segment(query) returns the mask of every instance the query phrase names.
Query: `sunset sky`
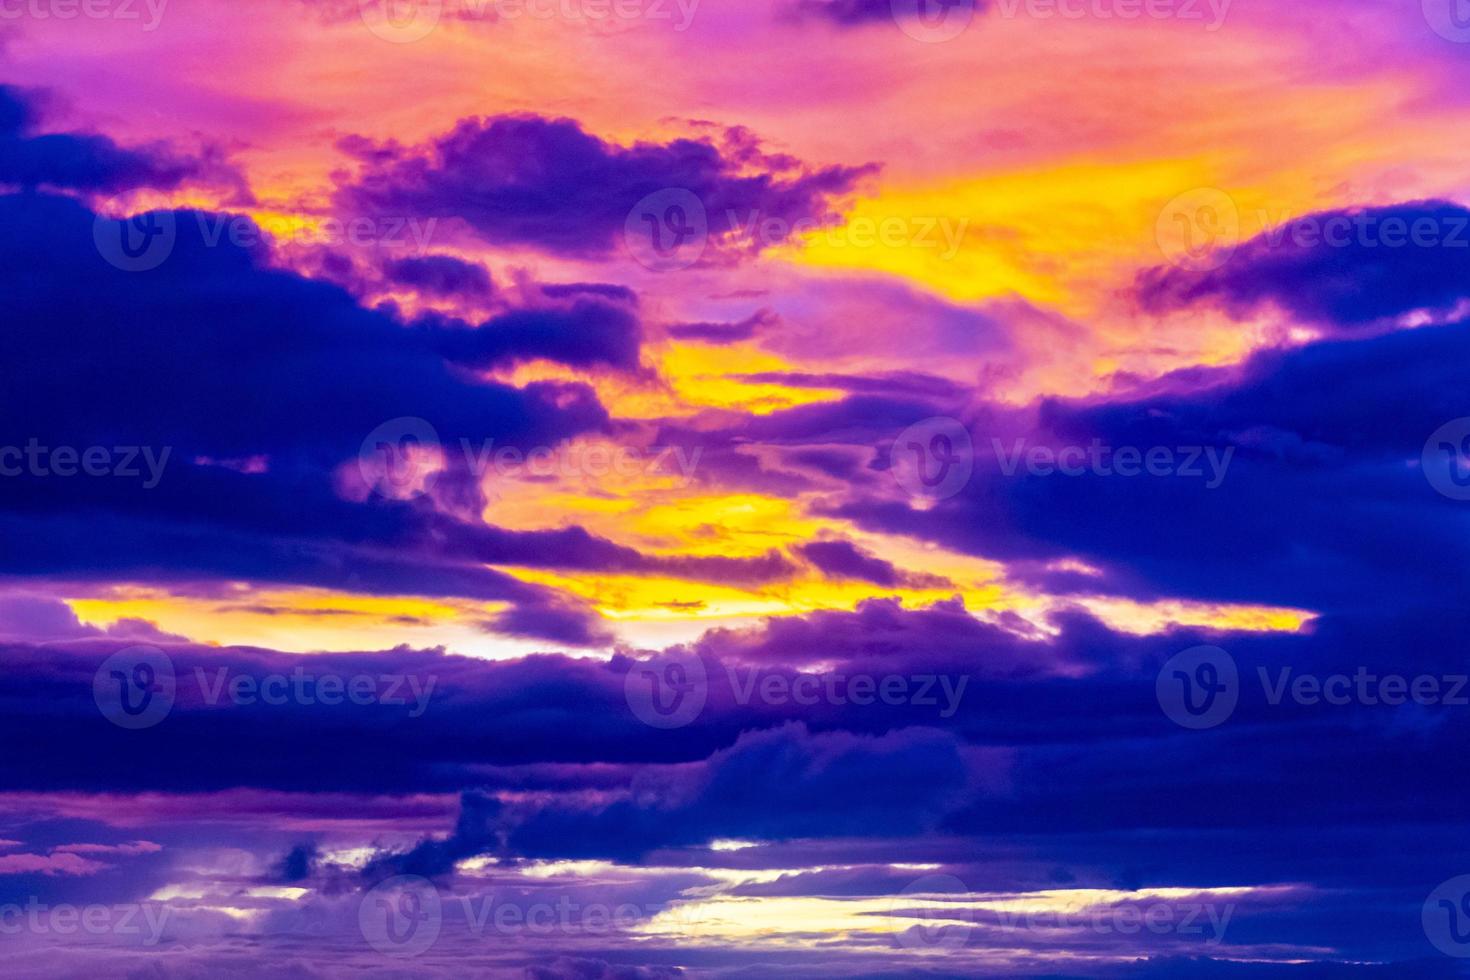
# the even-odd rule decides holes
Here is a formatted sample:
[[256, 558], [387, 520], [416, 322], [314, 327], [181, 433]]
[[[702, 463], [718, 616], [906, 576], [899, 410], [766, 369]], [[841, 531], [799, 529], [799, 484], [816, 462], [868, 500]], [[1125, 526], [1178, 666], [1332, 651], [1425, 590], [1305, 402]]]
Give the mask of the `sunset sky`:
[[9, 977], [656, 980], [679, 977], [1420, 978], [1470, 976], [1470, 654], [1470, 2], [1434, 0], [0, 0], [0, 656], [0, 944]]

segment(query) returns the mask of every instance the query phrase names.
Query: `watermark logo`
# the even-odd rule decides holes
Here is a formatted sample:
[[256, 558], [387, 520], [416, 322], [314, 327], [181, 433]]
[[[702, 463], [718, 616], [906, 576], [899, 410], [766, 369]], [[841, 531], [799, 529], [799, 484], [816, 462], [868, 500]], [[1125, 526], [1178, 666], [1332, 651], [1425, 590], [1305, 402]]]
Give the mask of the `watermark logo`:
[[160, 25], [169, 0], [0, 0], [0, 21], [25, 19], [71, 21], [80, 17], [89, 20], [108, 20], [140, 22], [142, 32], [154, 32]]
[[603, 24], [615, 21], [673, 22], [673, 31], [682, 33], [690, 28], [700, 0], [360, 0], [360, 17], [374, 35], [394, 43], [412, 43], [427, 37], [446, 19], [459, 22], [513, 22], [518, 20], [584, 22]]
[[969, 432], [957, 419], [946, 417], [933, 417], [914, 424], [903, 431], [894, 442], [890, 454], [890, 469], [899, 486], [912, 496], [940, 500], [954, 496], [967, 485], [973, 473], [974, 461], [973, 445]]
[[176, 678], [172, 661], [161, 649], [140, 645], [121, 650], [108, 657], [97, 670], [93, 682], [94, 699], [103, 716], [121, 728], [136, 730], [149, 728], [164, 720], [173, 707], [176, 694]]
[[291, 703], [303, 706], [337, 707], [348, 703], [361, 707], [377, 705], [407, 709], [407, 718], [420, 718], [427, 709], [437, 682], [436, 675], [374, 674], [343, 675], [338, 673], [309, 674], [299, 665], [291, 675], [273, 673], [258, 677], [250, 674], [232, 674], [228, 666], [215, 669], [212, 682], [204, 667], [195, 667], [194, 679], [205, 703], [212, 707], [224, 702], [244, 708], [258, 704], [281, 706]]
[[156, 211], [119, 219], [100, 214], [95, 217], [93, 231], [94, 243], [100, 256], [111, 265], [125, 272], [143, 272], [153, 270], [165, 262], [173, 251], [177, 238], [177, 224], [175, 214], [165, 211]]
[[888, 915], [905, 920], [920, 920], [920, 924], [901, 929], [895, 936], [897, 944], [904, 949], [945, 952], [953, 952], [966, 944], [974, 927], [970, 910], [960, 905], [957, 900], [969, 895], [969, 888], [957, 877], [945, 874], [936, 874], [923, 877], [909, 884], [889, 903]]
[[[248, 215], [196, 211], [191, 213], [201, 246], [212, 249], [226, 245], [239, 249], [254, 249], [269, 246], [370, 249], [410, 251], [419, 256], [427, 254], [439, 223], [437, 218], [420, 219], [412, 216], [327, 216], [317, 220], [301, 222], [280, 220], [260, 222]], [[128, 272], [143, 272], [158, 268], [173, 254], [178, 238], [178, 215], [173, 212], [150, 212], [119, 219], [99, 215], [94, 219], [93, 240], [100, 255], [111, 265]]]
[[1422, 925], [1427, 938], [1441, 953], [1457, 958], [1470, 958], [1470, 875], [1462, 875], [1447, 880], [1434, 889], [1425, 901], [1422, 911]]
[[1174, 477], [1203, 480], [1205, 488], [1212, 490], [1222, 485], [1235, 451], [1235, 446], [1225, 447], [1222, 453], [1216, 446], [1153, 446], [1145, 449], [1137, 446], [1110, 446], [1095, 438], [1088, 447], [1074, 444], [1057, 447], [1046, 445], [1029, 445], [1025, 438], [1014, 439], [1008, 450], [1000, 439], [992, 438], [991, 448], [1002, 473], [1009, 478], [1023, 468], [1028, 475], [1043, 477], [1058, 474], [1069, 477], [1091, 476], [1132, 478], [1145, 474], [1154, 477]]
[[865, 215], [854, 215], [840, 221], [831, 215], [790, 218], [777, 215], [767, 215], [755, 208], [742, 213], [735, 209], [726, 209], [725, 220], [729, 233], [737, 240], [758, 250], [794, 241], [809, 245], [820, 245], [833, 249], [865, 249], [879, 247], [936, 250], [941, 261], [951, 261], [958, 253], [969, 229], [970, 219], [936, 215], [919, 215], [874, 217]]
[[[556, 479], [624, 480], [642, 476], [674, 481], [680, 488], [690, 486], [703, 456], [703, 446], [625, 446], [599, 441], [534, 446], [526, 449], [513, 445], [496, 446], [494, 438], [477, 443], [463, 436], [454, 443], [442, 443], [433, 425], [418, 417], [401, 417], [386, 421], [369, 433], [360, 446], [357, 462], [360, 484], [351, 488], [365, 497], [375, 492], [389, 499], [406, 500], [429, 492], [445, 468], [460, 468], [480, 480], [493, 474], [497, 478], [543, 482]], [[4, 475], [4, 448], [0, 446], [0, 475]]]
[[359, 0], [359, 16], [372, 34], [390, 43], [412, 43], [427, 37], [437, 27], [443, 12], [443, 0]]
[[634, 715], [642, 722], [654, 728], [671, 729], [687, 726], [697, 718], [704, 708], [708, 695], [708, 674], [702, 658], [696, 653], [675, 648], [647, 660], [634, 662], [625, 677], [625, 698]]
[[778, 707], [793, 705], [809, 707], [821, 704], [863, 707], [879, 704], [895, 707], [935, 708], [941, 718], [952, 718], [959, 709], [970, 679], [969, 675], [927, 674], [895, 674], [877, 675], [865, 673], [798, 673], [793, 678], [780, 673], [761, 673], [756, 667], [749, 668], [743, 680], [737, 666], [726, 664], [724, 668], [736, 703], [746, 707], [754, 700], [764, 705]]
[[107, 476], [140, 480], [144, 489], [151, 490], [158, 486], [172, 451], [172, 447], [132, 446], [47, 446], [32, 436], [24, 446], [0, 446], [0, 477], [69, 478], [78, 476], [101, 477]]
[[1470, 43], [1470, 0], [1422, 0], [1422, 10], [1427, 23], [1436, 34], [1454, 43]]
[[1470, 683], [1470, 675], [1462, 674], [1379, 675], [1360, 665], [1354, 674], [1336, 673], [1325, 676], [1309, 673], [1294, 675], [1294, 668], [1287, 666], [1278, 669], [1274, 680], [1266, 667], [1257, 667], [1257, 673], [1267, 701], [1271, 706], [1279, 706], [1286, 698], [1297, 705], [1312, 706], [1323, 704], [1339, 707], [1354, 704], [1369, 706], [1397, 706], [1412, 702], [1421, 706], [1465, 707], [1470, 704], [1466, 691]]
[[1213, 728], [1228, 720], [1236, 708], [1240, 693], [1238, 670], [1234, 659], [1225, 651], [1217, 647], [1204, 645], [1191, 648], [1173, 656], [1163, 665], [1156, 679], [1156, 696], [1165, 715], [1181, 727], [1197, 730]]
[[687, 268], [700, 260], [708, 244], [708, 216], [702, 201], [690, 190], [682, 188], [666, 188], [641, 198], [625, 219], [624, 238], [628, 253], [640, 264], [656, 272], [668, 272]]
[[968, 28], [975, 15], [975, 0], [890, 0], [891, 13], [895, 22], [907, 36], [924, 43], [942, 43], [956, 38]]
[[359, 471], [366, 486], [388, 499], [405, 500], [427, 493], [437, 478], [442, 458], [441, 447], [436, 429], [426, 420], [416, 417], [399, 417], [382, 423], [365, 438], [360, 448], [358, 459]]
[[1155, 237], [1161, 252], [1169, 264], [1192, 271], [1208, 271], [1221, 267], [1229, 261], [1240, 241], [1240, 211], [1230, 195], [1216, 188], [1197, 188], [1178, 195], [1166, 204], [1156, 220]]
[[1041, 933], [1051, 938], [1061, 934], [1087, 932], [1099, 935], [1137, 935], [1146, 932], [1159, 936], [1174, 935], [1183, 938], [1201, 938], [1206, 946], [1219, 946], [1236, 910], [1234, 903], [1156, 901], [1142, 903], [1130, 901], [1118, 904], [1101, 903], [1076, 909], [1038, 908], [985, 910], [1007, 929]]
[[1421, 457], [1421, 468], [1426, 479], [1435, 490], [1444, 496], [1456, 500], [1470, 500], [1470, 417], [1461, 417], [1445, 423], [1431, 435], [1424, 445]]
[[166, 905], [155, 903], [125, 903], [114, 905], [89, 904], [80, 906], [65, 903], [52, 906], [31, 895], [24, 904], [10, 903], [0, 905], [0, 935], [16, 935], [24, 933], [41, 936], [74, 937], [78, 935], [137, 938], [139, 945], [146, 947], [158, 946], [172, 910]]
[[999, 14], [1006, 19], [1021, 17], [1044, 20], [1059, 19], [1076, 21], [1085, 19], [1133, 21], [1145, 17], [1154, 20], [1196, 21], [1203, 23], [1205, 31], [1212, 33], [1222, 28], [1233, 0], [998, 0]]
[[405, 875], [387, 879], [365, 893], [359, 905], [359, 928], [365, 940], [378, 952], [394, 957], [414, 957], [428, 951], [438, 939], [442, 925], [442, 900], [437, 888], [426, 879], [419, 876]]

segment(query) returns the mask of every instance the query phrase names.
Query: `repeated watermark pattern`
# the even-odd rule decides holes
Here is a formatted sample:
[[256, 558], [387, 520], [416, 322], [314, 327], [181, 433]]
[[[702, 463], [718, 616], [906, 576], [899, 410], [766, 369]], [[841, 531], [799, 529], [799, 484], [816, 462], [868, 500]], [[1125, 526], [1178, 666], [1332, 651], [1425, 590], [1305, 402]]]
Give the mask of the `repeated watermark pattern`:
[[[1224, 481], [1235, 452], [1235, 446], [1192, 445], [1154, 446], [1114, 445], [1096, 437], [1085, 444], [1035, 443], [1022, 436], [1005, 440], [993, 436], [989, 441], [990, 456], [1000, 474], [1008, 478], [1022, 474], [1032, 477], [1150, 477], [1195, 480], [1208, 490], [1218, 489]], [[911, 425], [896, 437], [890, 449], [890, 471], [900, 487], [911, 496], [943, 501], [959, 493], [971, 482], [977, 463], [974, 438], [962, 423], [951, 417], [933, 417]]]
[[640, 264], [659, 273], [689, 268], [701, 260], [712, 243], [733, 243], [742, 248], [756, 250], [797, 242], [840, 249], [898, 248], [932, 250], [943, 261], [955, 258], [968, 232], [970, 219], [939, 215], [874, 216], [856, 215], [841, 219], [832, 214], [796, 216], [772, 215], [757, 209], [725, 209], [723, 214], [711, 216], [700, 197], [687, 188], [666, 188], [643, 197], [628, 213], [624, 227], [624, 242], [629, 255]]
[[675, 32], [686, 32], [693, 22], [700, 0], [359, 0], [359, 15], [370, 32], [381, 39], [394, 43], [413, 43], [427, 38], [445, 21], [476, 22], [556, 21], [585, 22], [594, 25], [635, 22], [669, 23]]
[[[437, 676], [395, 673], [358, 673], [349, 675], [331, 671], [316, 671], [299, 664], [289, 674], [277, 672], [261, 675], [240, 672], [226, 666], [212, 668], [194, 667], [192, 677], [203, 705], [212, 708], [223, 706], [246, 707], [261, 705], [277, 707], [292, 704], [305, 707], [378, 706], [404, 709], [407, 717], [416, 720], [426, 712], [437, 683]], [[93, 678], [93, 697], [102, 715], [121, 728], [134, 730], [154, 727], [167, 717], [177, 703], [179, 680], [172, 658], [156, 646], [138, 645], [113, 653], [99, 667]]]
[[563, 891], [552, 900], [528, 900], [524, 894], [501, 896], [491, 893], [476, 895], [447, 894], [429, 880], [418, 875], [400, 875], [385, 880], [363, 894], [358, 906], [358, 928], [369, 946], [387, 956], [406, 959], [427, 953], [438, 941], [450, 919], [471, 938], [498, 937], [605, 936], [636, 933], [658, 915], [670, 917], [687, 925], [697, 920], [686, 908], [671, 909], [666, 903], [612, 903], [579, 901]]
[[1199, 938], [1206, 945], [1212, 946], [1220, 944], [1237, 907], [1234, 903], [1153, 901], [1098, 905], [1087, 909], [1072, 911], [1052, 909], [1041, 909], [1029, 911], [1001, 910], [986, 911], [1004, 928], [1047, 933], [1066, 931], [1091, 933], [1101, 935], [1135, 935], [1146, 933], [1159, 936], [1170, 935]]
[[23, 934], [72, 938], [79, 936], [137, 938], [140, 946], [151, 947], [159, 945], [172, 910], [167, 906], [156, 902], [76, 905], [67, 903], [49, 904], [31, 895], [24, 903], [9, 902], [0, 904], [0, 935], [15, 936]]
[[[1258, 209], [1250, 216], [1261, 241], [1271, 249], [1289, 245], [1301, 249], [1332, 248], [1395, 249], [1470, 249], [1470, 217], [1455, 215], [1409, 217], [1366, 210], [1348, 213], [1292, 215], [1287, 212]], [[1217, 187], [1194, 188], [1171, 199], [1158, 214], [1155, 226], [1156, 241], [1165, 260], [1175, 267], [1198, 272], [1210, 271], [1227, 265], [1243, 242], [1243, 229], [1247, 222], [1233, 196]]]
[[635, 662], [625, 676], [624, 687], [625, 698], [635, 717], [651, 727], [663, 729], [681, 728], [693, 722], [703, 711], [709, 695], [709, 677], [703, 658], [697, 654], [674, 647], [646, 660]]
[[[1396, 707], [1405, 705], [1461, 707], [1470, 706], [1470, 675], [1455, 673], [1409, 675], [1377, 672], [1361, 664], [1351, 671], [1323, 674], [1301, 671], [1290, 665], [1271, 668], [1258, 666], [1254, 675], [1267, 706], [1276, 707], [1283, 705], [1347, 707], [1351, 705]], [[1156, 677], [1156, 696], [1165, 715], [1180, 726], [1196, 730], [1213, 728], [1230, 719], [1238, 705], [1244, 683], [1233, 656], [1216, 646], [1195, 646], [1168, 659]]]
[[995, 0], [995, 12], [1004, 19], [1132, 21], [1143, 20], [1197, 22], [1208, 32], [1218, 31], [1224, 24], [1234, 0]]
[[[208, 248], [228, 246], [251, 249], [264, 245], [367, 249], [374, 248], [423, 256], [429, 251], [438, 223], [438, 218], [378, 216], [330, 216], [308, 221], [264, 227], [254, 219], [245, 215], [192, 212], [202, 244]], [[99, 214], [93, 221], [93, 240], [100, 256], [112, 266], [127, 272], [147, 272], [161, 267], [172, 255], [178, 240], [178, 214], [168, 211], [157, 211], [120, 218]]]
[[[774, 707], [830, 705], [835, 707], [904, 706], [934, 710], [939, 718], [951, 719], [959, 709], [971, 677], [937, 673], [885, 674], [840, 670], [789, 675], [721, 663], [734, 703], [745, 709], [753, 705]], [[625, 698], [634, 716], [649, 726], [664, 729], [682, 728], [694, 722], [702, 713], [709, 699], [711, 678], [703, 658], [695, 652], [676, 648], [634, 663], [625, 676]]]
[[173, 447], [133, 446], [48, 446], [33, 436], [23, 445], [0, 446], [0, 478], [32, 477], [37, 478], [109, 477], [141, 481], [144, 490], [158, 487]]
[[864, 215], [854, 215], [840, 222], [809, 217], [792, 219], [766, 215], [756, 208], [742, 212], [728, 208], [724, 215], [725, 225], [738, 241], [762, 248], [778, 245], [790, 241], [815, 242], [833, 249], [865, 249], [877, 247], [925, 249], [934, 250], [942, 261], [953, 259], [958, 252], [968, 230], [970, 219], [945, 216], [888, 216], [880, 218]]
[[93, 685], [94, 700], [103, 716], [119, 727], [132, 730], [151, 728], [165, 719], [172, 709], [176, 698], [177, 680], [172, 660], [161, 650], [155, 647], [140, 645], [120, 650], [108, 657], [94, 674]]
[[[687, 934], [706, 921], [697, 902], [671, 906], [666, 903], [586, 902], [560, 891], [554, 898], [534, 899], [523, 893], [452, 894], [418, 875], [399, 875], [378, 883], [358, 900], [358, 925], [368, 946], [389, 957], [408, 959], [428, 953], [448, 928], [477, 939], [517, 937], [598, 936], [642, 933], [657, 919]], [[904, 950], [949, 954], [966, 946], [977, 929], [983, 927], [1057, 935], [1171, 935], [1200, 940], [1209, 947], [1221, 943], [1237, 908], [1233, 902], [1147, 900], [1100, 903], [1077, 909], [1060, 909], [1020, 896], [983, 896], [975, 894], [955, 875], [938, 873], [916, 879], [884, 902], [881, 915], [893, 925], [893, 944]]]
[[262, 704], [270, 706], [297, 705], [334, 707], [345, 704], [360, 706], [377, 705], [408, 708], [407, 718], [419, 718], [426, 711], [437, 682], [436, 676], [396, 673], [368, 674], [310, 673], [299, 665], [290, 674], [274, 673], [261, 676], [236, 672], [225, 666], [208, 671], [201, 667], [194, 669], [195, 680], [206, 704], [213, 707], [223, 703], [239, 706]]
[[753, 702], [771, 707], [828, 705], [865, 707], [876, 704], [936, 708], [939, 717], [949, 719], [957, 712], [969, 681], [970, 676], [927, 673], [878, 675], [860, 672], [798, 673], [793, 678], [782, 674], [762, 673], [755, 667], [747, 668], [743, 679], [739, 667], [727, 664], [723, 667], [736, 703], [745, 708]]
[[1438, 885], [1427, 897], [1422, 908], [1422, 927], [1431, 944], [1443, 954], [1456, 958], [1470, 958], [1470, 875], [1460, 875]]
[[1470, 417], [1462, 417], [1447, 422], [1434, 431], [1425, 442], [1420, 459], [1421, 470], [1431, 487], [1444, 496], [1454, 500], [1470, 500]]
[[1100, 902], [1079, 908], [1059, 908], [1042, 896], [976, 896], [957, 876], [942, 873], [926, 875], [909, 884], [887, 903], [887, 914], [899, 920], [915, 922], [896, 933], [895, 943], [905, 949], [950, 953], [967, 945], [974, 931], [982, 926], [1042, 934], [1053, 940], [1067, 934], [1113, 935], [1171, 935], [1200, 940], [1209, 947], [1222, 943], [1237, 904], [1195, 900], [1187, 901], [1140, 900]]
[[975, 0], [890, 0], [890, 10], [895, 22], [904, 33], [915, 40], [925, 43], [941, 43], [955, 39], [965, 32], [974, 19], [976, 12]]
[[1470, 3], [1465, 0], [1421, 0], [1422, 10], [1426, 21], [1434, 32], [1447, 40], [1457, 43], [1470, 43]]
[[896, 932], [895, 943], [903, 949], [949, 953], [966, 946], [975, 925], [970, 910], [957, 904], [971, 894], [968, 886], [957, 877], [949, 874], [930, 874], [917, 879], [906, 886], [889, 901], [886, 913], [892, 918], [916, 923]]
[[[1198, 25], [1206, 32], [1214, 33], [1223, 27], [1234, 0], [995, 0], [994, 4], [981, 4], [988, 14], [1006, 20], [1026, 20], [1042, 22], [1077, 21], [1172, 21]], [[977, 16], [976, 0], [890, 0], [890, 9], [894, 21], [907, 36], [924, 43], [941, 43], [953, 40], [966, 32]]]
[[1118, 476], [1128, 478], [1142, 475], [1202, 479], [1207, 489], [1216, 489], [1222, 484], [1236, 447], [1190, 446], [1114, 447], [1094, 438], [1088, 445], [1049, 446], [1029, 444], [1025, 438], [1016, 438], [1008, 448], [998, 439], [991, 439], [991, 447], [1002, 473], [1009, 477], [1022, 468], [1030, 476]]
[[660, 476], [673, 477], [681, 488], [691, 484], [703, 453], [703, 447], [659, 446], [648, 448], [573, 443], [565, 446], [536, 446], [528, 449], [511, 445], [497, 446], [493, 438], [476, 442], [462, 437], [452, 449], [441, 442], [434, 425], [419, 417], [399, 417], [382, 423], [366, 436], [359, 450], [358, 469], [364, 485], [381, 496], [402, 500], [425, 494], [433, 488], [450, 452], [458, 452], [463, 470], [479, 478], [490, 476], [534, 479], [588, 477], [597, 480], [613, 477]]
[[0, 0], [0, 22], [26, 20], [43, 21], [108, 20], [136, 26], [143, 32], [154, 32], [160, 25], [170, 0]]

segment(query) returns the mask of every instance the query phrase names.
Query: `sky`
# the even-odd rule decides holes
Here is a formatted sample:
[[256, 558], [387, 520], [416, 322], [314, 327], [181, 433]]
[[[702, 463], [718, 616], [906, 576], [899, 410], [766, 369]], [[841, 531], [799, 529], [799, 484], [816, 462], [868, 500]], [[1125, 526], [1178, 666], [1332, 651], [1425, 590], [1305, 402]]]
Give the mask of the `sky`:
[[1461, 151], [1470, 122], [1470, 3], [1435, 0], [0, 0], [0, 735], [0, 943], [8, 978], [148, 980], [950, 978], [1333, 980], [1470, 977], [1470, 656], [1470, 186]]

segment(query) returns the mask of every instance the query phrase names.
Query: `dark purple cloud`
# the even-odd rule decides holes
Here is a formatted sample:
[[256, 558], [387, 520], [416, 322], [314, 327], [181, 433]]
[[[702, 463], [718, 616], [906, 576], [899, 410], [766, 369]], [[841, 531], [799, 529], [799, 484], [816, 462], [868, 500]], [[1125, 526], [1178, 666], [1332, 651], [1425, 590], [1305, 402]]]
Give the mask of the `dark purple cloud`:
[[446, 255], [429, 255], [391, 259], [384, 263], [383, 270], [388, 279], [395, 284], [407, 286], [429, 296], [483, 299], [492, 295], [493, 287], [490, 275], [483, 266]]
[[513, 607], [483, 624], [488, 632], [504, 635], [535, 639], [547, 639], [556, 643], [582, 647], [611, 644], [614, 640], [611, 632], [599, 624], [597, 616], [585, 607], [569, 602], [547, 602], [532, 604], [526, 603]]
[[432, 316], [418, 322], [418, 328], [429, 331], [430, 343], [450, 362], [477, 369], [505, 362], [543, 358], [578, 367], [603, 365], [631, 372], [638, 368], [642, 331], [636, 315], [627, 306], [585, 296], [545, 308], [511, 310], [475, 327]]
[[670, 326], [667, 331], [670, 336], [676, 339], [718, 344], [730, 344], [753, 339], [760, 334], [779, 327], [780, 319], [773, 312], [763, 309], [740, 321], [728, 323], [715, 323], [707, 322], [675, 324]]
[[[1440, 426], [1470, 413], [1455, 366], [1470, 356], [1464, 322], [1261, 350], [1231, 367], [1189, 369], [1118, 393], [1079, 398], [1050, 397], [1020, 408], [937, 394], [865, 394], [736, 420], [720, 432], [667, 429], [665, 439], [699, 438], [706, 446], [701, 470], [725, 484], [785, 494], [824, 489], [818, 510], [871, 531], [909, 535], [1006, 563], [1017, 581], [1058, 593], [1115, 594], [1142, 599], [1183, 598], [1293, 606], [1310, 610], [1355, 608], [1366, 599], [1384, 605], [1450, 602], [1470, 584], [1464, 535], [1444, 532], [1463, 523], [1458, 503], [1435, 491], [1419, 467], [1426, 441]], [[953, 495], [920, 508], [893, 476], [894, 439], [912, 425], [937, 416], [953, 417], [971, 436], [973, 473]], [[1106, 455], [1101, 466], [1066, 475], [1053, 465], [1034, 470], [1024, 462], [1033, 450], [1089, 453], [1095, 444]], [[737, 450], [746, 440], [766, 445], [786, 466], [751, 466]], [[1167, 453], [1175, 468], [1162, 477], [1144, 471], [1143, 456], [1155, 448]], [[1136, 451], [1141, 461], [1131, 477], [1113, 470], [1110, 453]], [[1067, 559], [1081, 559], [1095, 571], [1085, 573]]]
[[[522, 115], [462, 120], [453, 130], [423, 146], [375, 145], [356, 138], [341, 145], [359, 161], [360, 171], [337, 190], [338, 207], [352, 212], [462, 219], [482, 240], [501, 245], [527, 245], [562, 254], [597, 257], [608, 254], [621, 237], [631, 209], [647, 195], [673, 188], [691, 192], [703, 206], [716, 239], [735, 232], [726, 216], [738, 214], [737, 225], [753, 215], [786, 222], [831, 220], [840, 199], [850, 194], [870, 167], [805, 168], [789, 158], [763, 154], [746, 139], [727, 138], [724, 148], [706, 140], [685, 139], [620, 147], [585, 132], [575, 120]], [[758, 248], [776, 242], [744, 243]]]
[[843, 27], [853, 27], [885, 22], [892, 24], [898, 16], [912, 16], [916, 13], [922, 14], [933, 6], [932, 16], [937, 18], [950, 7], [981, 10], [986, 8], [988, 0], [920, 0], [916, 3], [897, 3], [893, 0], [797, 0], [794, 9], [800, 15], [817, 17]]
[[1470, 296], [1470, 210], [1445, 201], [1422, 201], [1389, 206], [1312, 213], [1277, 226], [1244, 243], [1217, 268], [1207, 271], [1160, 267], [1141, 273], [1135, 287], [1140, 302], [1148, 312], [1161, 313], [1201, 304], [1217, 304], [1239, 319], [1258, 312], [1264, 304], [1273, 303], [1296, 321], [1336, 332], [1362, 331], [1369, 326], [1416, 311], [1444, 315]]
[[864, 551], [851, 542], [844, 540], [820, 540], [799, 545], [796, 550], [829, 578], [864, 581], [886, 588], [893, 588], [913, 581], [913, 578], [902, 573], [893, 563]]
[[241, 176], [212, 150], [199, 157], [182, 154], [162, 143], [127, 148], [100, 134], [65, 132], [38, 132], [41, 124], [34, 97], [12, 86], [0, 85], [0, 185], [18, 186], [23, 189], [63, 189], [91, 193], [116, 193], [144, 188], [170, 190], [190, 181], [231, 186], [242, 199], [249, 198]]
[[[482, 875], [513, 871], [527, 858], [611, 858], [656, 866], [769, 868], [787, 873], [742, 889], [740, 896], [891, 896], [909, 883], [894, 862], [936, 866], [978, 889], [1025, 892], [1063, 887], [1118, 889], [1271, 885], [1279, 892], [1237, 896], [1227, 940], [1203, 960], [1178, 935], [1149, 939], [1116, 964], [1077, 976], [1207, 976], [1226, 959], [1311, 948], [1321, 960], [1389, 962], [1423, 958], [1417, 908], [1427, 890], [1470, 860], [1463, 838], [1465, 714], [1454, 707], [1271, 704], [1252, 681], [1233, 717], [1213, 731], [1184, 731], [1162, 715], [1153, 688], [1161, 664], [1180, 649], [1206, 639], [1227, 646], [1246, 678], [1260, 669], [1463, 672], [1457, 639], [1470, 626], [1461, 610], [1437, 618], [1357, 616], [1327, 619], [1303, 635], [1210, 634], [1186, 629], [1146, 638], [1114, 633], [1081, 616], [1058, 619], [1053, 637], [983, 624], [954, 603], [913, 611], [882, 601], [856, 611], [773, 620], [757, 631], [712, 633], [700, 647], [713, 682], [707, 714], [682, 731], [652, 731], [622, 701], [627, 662], [545, 656], [490, 662], [410, 650], [302, 657], [254, 650], [167, 645], [181, 682], [175, 710], [154, 729], [126, 733], [100, 718], [90, 690], [97, 664], [121, 642], [96, 639], [43, 648], [8, 644], [0, 693], [0, 736], [29, 746], [0, 760], [8, 795], [28, 789], [162, 794], [114, 802], [97, 812], [155, 823], [148, 833], [16, 822], [0, 794], [0, 836], [24, 835], [27, 853], [50, 853], [77, 842], [119, 846], [141, 838], [162, 842], [164, 853], [130, 858], [114, 877], [0, 883], [0, 893], [77, 897], [76, 888], [156, 888], [169, 879], [172, 849], [232, 841], [269, 854], [257, 882], [290, 881], [310, 891], [301, 905], [349, 895], [392, 872], [427, 874], [454, 889], [500, 887]], [[735, 700], [726, 667], [766, 664], [759, 676], [785, 675], [802, 654], [846, 672], [973, 671], [971, 690], [952, 718], [881, 705], [825, 704], [793, 711]], [[384, 843], [360, 880], [323, 866], [321, 844], [258, 823], [343, 810], [310, 802], [317, 794], [346, 791], [364, 800], [355, 818], [423, 825], [425, 801], [388, 803], [387, 795], [457, 792], [459, 813], [413, 845]], [[409, 675], [437, 681], [421, 716], [405, 718], [406, 705], [208, 704], [219, 673], [258, 679], [299, 669], [311, 675]], [[1117, 954], [1117, 937], [1016, 932], [1002, 919], [979, 918], [972, 948], [997, 948], [1019, 940], [1036, 950]], [[1365, 975], [1333, 966], [1289, 967], [1231, 966], [1242, 977]], [[210, 829], [201, 835], [184, 796], [209, 789], [232, 790], [210, 803]], [[718, 837], [763, 842], [761, 847], [725, 853], [703, 848]], [[296, 789], [268, 810], [242, 789]], [[467, 880], [453, 869], [467, 858], [490, 858], [489, 870]], [[1430, 960], [1389, 975], [1448, 977]], [[295, 935], [282, 923], [257, 953], [274, 958], [276, 941]], [[571, 941], [561, 936], [539, 949], [548, 964]], [[725, 966], [752, 968], [732, 946]], [[501, 888], [499, 902], [531, 900]]]

